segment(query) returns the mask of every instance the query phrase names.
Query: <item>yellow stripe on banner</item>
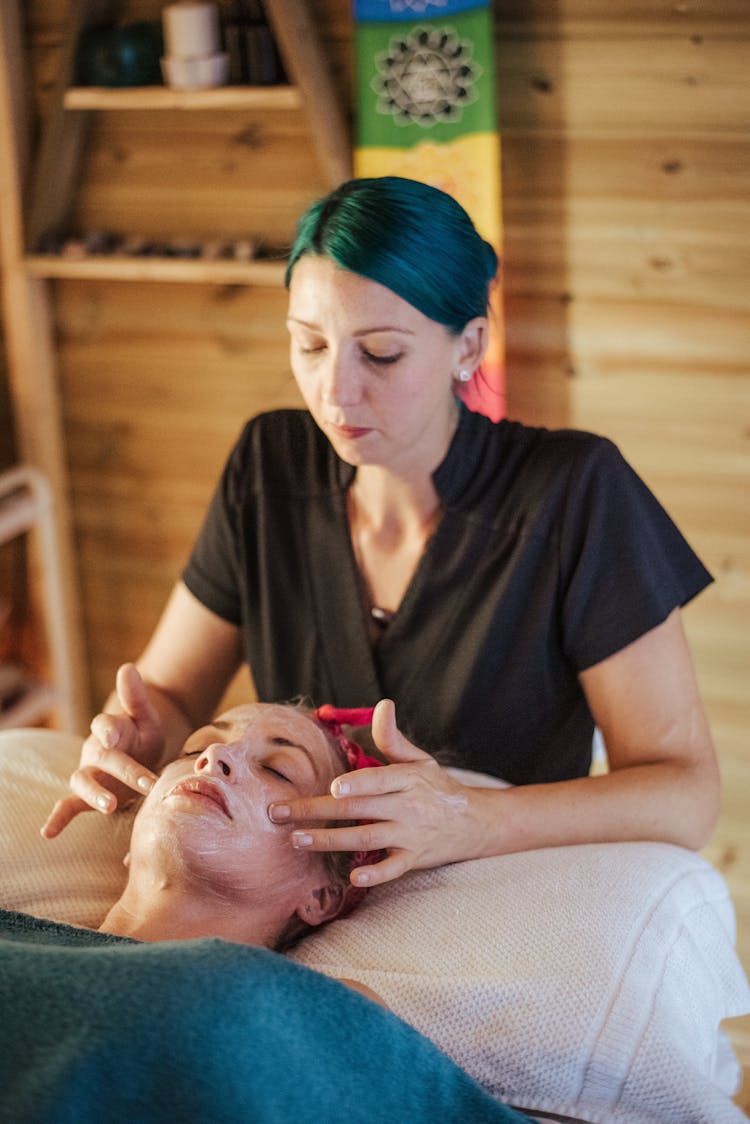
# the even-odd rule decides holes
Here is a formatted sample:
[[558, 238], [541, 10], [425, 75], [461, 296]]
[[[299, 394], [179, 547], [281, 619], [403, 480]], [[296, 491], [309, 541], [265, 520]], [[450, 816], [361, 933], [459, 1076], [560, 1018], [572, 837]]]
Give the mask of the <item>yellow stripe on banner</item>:
[[360, 177], [375, 177], [385, 175], [397, 175], [427, 183], [443, 190], [457, 199], [469, 214], [483, 237], [500, 253], [502, 234], [500, 203], [500, 137], [495, 132], [469, 135], [448, 143], [421, 142], [410, 148], [372, 147], [356, 149], [354, 155], [355, 176]]
[[[410, 148], [365, 147], [354, 150], [354, 165], [356, 177], [376, 177], [384, 175], [397, 175], [427, 183], [444, 191], [457, 199], [469, 214], [481, 234], [501, 256], [502, 228], [500, 204], [500, 137], [494, 132], [468, 135], [448, 143], [421, 142]], [[489, 315], [490, 330], [488, 350], [480, 372], [460, 392], [468, 407], [484, 413], [496, 421], [505, 415], [504, 377], [504, 330], [501, 285], [496, 281], [491, 296]]]

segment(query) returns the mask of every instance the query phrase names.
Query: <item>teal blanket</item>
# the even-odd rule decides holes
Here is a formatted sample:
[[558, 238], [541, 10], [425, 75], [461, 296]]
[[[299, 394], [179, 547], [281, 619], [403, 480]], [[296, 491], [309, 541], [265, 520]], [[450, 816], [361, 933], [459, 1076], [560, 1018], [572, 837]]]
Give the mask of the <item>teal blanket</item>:
[[19, 1124], [58, 1124], [179, 1122], [183, 1124], [345, 1124], [528, 1123], [528, 1117], [497, 1103], [427, 1040], [400, 1019], [342, 985], [267, 950], [210, 939], [144, 944], [0, 910], [0, 1120]]

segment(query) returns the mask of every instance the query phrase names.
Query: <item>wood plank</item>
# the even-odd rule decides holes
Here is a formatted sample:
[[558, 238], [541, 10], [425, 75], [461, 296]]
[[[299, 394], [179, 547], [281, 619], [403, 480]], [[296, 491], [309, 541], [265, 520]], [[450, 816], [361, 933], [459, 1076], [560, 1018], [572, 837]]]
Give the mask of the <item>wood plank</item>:
[[170, 340], [174, 342], [187, 339], [190, 349], [194, 338], [204, 336], [215, 341], [225, 357], [240, 348], [255, 349], [255, 358], [264, 362], [263, 350], [266, 344], [283, 345], [285, 362], [288, 345], [285, 322], [288, 297], [285, 291], [277, 288], [228, 286], [223, 288], [162, 284], [157, 290], [150, 286], [127, 286], [105, 282], [94, 284], [71, 281], [56, 287], [55, 298], [59, 326], [65, 342], [84, 344], [88, 341], [109, 342], [110, 359], [114, 359], [121, 343], [128, 343], [138, 337], [155, 336], [158, 345]]
[[249, 86], [225, 86], [217, 88], [194, 90], [178, 90], [163, 86], [128, 88], [98, 87], [71, 87], [65, 90], [63, 104], [67, 110], [131, 111], [136, 110], [183, 110], [187, 111], [206, 110], [247, 109], [267, 111], [280, 111], [298, 109], [302, 103], [300, 91], [296, 87], [286, 86], [253, 87]]
[[308, 12], [306, 5], [296, 0], [264, 0], [271, 27], [286, 67], [294, 82], [300, 87], [314, 144], [330, 189], [351, 176], [351, 142], [342, 105], [336, 95], [326, 58], [318, 43], [315, 24]]
[[749, 36], [678, 36], [653, 40], [640, 32], [631, 39], [601, 36], [561, 40], [536, 36], [530, 40], [497, 39], [498, 107], [502, 134], [515, 129], [543, 129], [573, 135], [592, 132], [608, 135], [627, 132], [639, 137], [662, 133], [706, 136], [742, 132], [748, 125], [747, 61]]
[[112, 255], [95, 255], [79, 260], [53, 255], [27, 255], [24, 260], [25, 270], [34, 277], [91, 280], [204, 284], [284, 286], [285, 262], [220, 260], [216, 261], [186, 260], [154, 257], [131, 257]]
[[87, 153], [85, 183], [77, 199], [73, 219], [76, 230], [108, 230], [150, 237], [253, 237], [274, 244], [290, 242], [299, 213], [327, 189], [300, 114], [290, 114], [271, 120], [253, 112], [210, 114], [199, 112], [177, 116], [160, 113], [99, 115]]
[[[594, 21], [616, 26], [623, 25], [630, 35], [640, 30], [642, 34], [649, 34], [654, 21], [677, 27], [689, 26], [694, 19], [706, 17], [705, 6], [699, 3], [676, 3], [672, 0], [557, 0], [553, 16], [545, 0], [494, 0], [495, 18], [498, 22], [525, 23], [536, 28], [547, 19], [566, 27], [571, 23]], [[727, 23], [746, 22], [747, 8], [743, 0], [713, 0], [710, 6], [710, 17], [713, 25]]]
[[34, 162], [27, 219], [27, 243], [34, 248], [48, 231], [57, 229], [65, 223], [72, 195], [78, 182], [80, 157], [84, 145], [88, 118], [85, 114], [74, 115], [66, 114], [63, 105], [64, 94], [73, 77], [77, 47], [80, 35], [87, 26], [113, 18], [114, 4], [109, 0], [72, 0], [67, 28], [58, 57], [54, 86], [51, 92], [49, 110], [45, 120], [38, 154]]

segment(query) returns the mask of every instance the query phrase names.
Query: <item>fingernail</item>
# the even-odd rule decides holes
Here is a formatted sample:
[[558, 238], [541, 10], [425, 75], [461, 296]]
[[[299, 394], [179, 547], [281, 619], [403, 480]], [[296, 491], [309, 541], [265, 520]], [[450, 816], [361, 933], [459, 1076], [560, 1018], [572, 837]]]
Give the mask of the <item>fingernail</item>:
[[275, 823], [290, 818], [290, 807], [282, 804], [272, 804], [269, 809], [269, 816]]
[[348, 795], [350, 792], [350, 784], [345, 781], [336, 781], [331, 792], [334, 797], [340, 797]]
[[293, 832], [291, 837], [293, 847], [306, 847], [311, 845], [313, 841], [312, 835], [302, 832], [297, 831]]
[[115, 747], [119, 739], [119, 734], [117, 730], [110, 728], [105, 731], [103, 740], [106, 748], [110, 749]]
[[369, 884], [371, 880], [370, 873], [366, 871], [360, 871], [352, 875], [352, 878], [356, 885], [361, 886]]
[[143, 793], [149, 793], [154, 786], [154, 782], [149, 776], [141, 775], [137, 781], [137, 786]]
[[110, 807], [112, 798], [113, 797], [102, 794], [96, 798], [97, 807], [103, 811], [108, 811]]

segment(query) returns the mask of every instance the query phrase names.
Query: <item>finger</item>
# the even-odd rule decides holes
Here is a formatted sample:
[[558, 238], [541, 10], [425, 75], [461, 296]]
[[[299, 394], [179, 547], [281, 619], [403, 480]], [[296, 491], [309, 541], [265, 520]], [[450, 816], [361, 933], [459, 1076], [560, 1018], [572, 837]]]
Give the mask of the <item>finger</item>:
[[100, 746], [106, 749], [113, 749], [117, 746], [122, 752], [129, 753], [136, 749], [138, 737], [136, 728], [130, 716], [119, 714], [112, 714], [104, 712], [97, 715], [93, 718], [90, 725], [91, 735], [84, 744], [82, 754], [82, 760], [96, 759], [100, 750]]
[[[158, 778], [157, 774], [135, 759], [122, 749], [108, 749], [96, 743], [89, 748], [86, 760], [86, 764], [80, 767], [78, 772], [91, 776], [97, 782], [103, 779], [98, 776], [93, 776], [94, 772], [101, 773], [142, 795], [148, 794]], [[103, 787], [99, 784], [95, 794]], [[71, 777], [71, 787], [75, 789]], [[85, 797], [85, 793], [78, 793]]]
[[52, 839], [59, 835], [80, 812], [91, 811], [91, 806], [77, 796], [68, 796], [57, 801], [40, 830], [40, 834], [47, 839]]
[[[385, 793], [375, 795], [354, 796], [344, 799], [331, 796], [319, 796], [292, 801], [288, 803], [274, 802], [268, 806], [267, 813], [272, 822], [279, 824], [288, 823], [315, 823], [331, 821], [369, 819], [378, 820], [391, 819], [397, 809], [387, 798], [395, 790], [391, 785]], [[378, 769], [372, 772], [381, 772], [386, 771]]]
[[418, 748], [405, 737], [398, 728], [396, 720], [395, 705], [391, 699], [381, 699], [374, 710], [371, 729], [374, 743], [388, 761], [392, 763], [406, 763], [433, 759], [431, 755]]
[[133, 720], [139, 728], [149, 729], [157, 724], [157, 714], [149, 699], [148, 693], [144, 682], [135, 664], [127, 663], [119, 666], [116, 677], [116, 690], [119, 701], [125, 711]]
[[[414, 771], [399, 768], [394, 765], [352, 771], [335, 778], [331, 785], [331, 794], [338, 800], [348, 798], [348, 808], [355, 808], [353, 801], [358, 798], [368, 800], [373, 797], [402, 792], [409, 788], [414, 778]], [[376, 819], [369, 804], [358, 803], [354, 814], [361, 817], [368, 816]]]
[[96, 767], [90, 765], [78, 768], [70, 777], [70, 787], [73, 793], [82, 799], [91, 807], [106, 813], [113, 811], [129, 799], [133, 792], [144, 796], [150, 791], [157, 779], [156, 775], [137, 763], [133, 759], [117, 750], [102, 750], [98, 756]]
[[382, 860], [374, 864], [354, 868], [350, 874], [350, 880], [355, 886], [369, 887], [386, 883], [402, 876], [411, 868], [407, 851], [393, 850]]
[[319, 852], [344, 851], [356, 852], [363, 851], [383, 851], [393, 840], [393, 825], [386, 823], [365, 824], [338, 828], [314, 829], [299, 829], [291, 832], [291, 842], [294, 849]]

